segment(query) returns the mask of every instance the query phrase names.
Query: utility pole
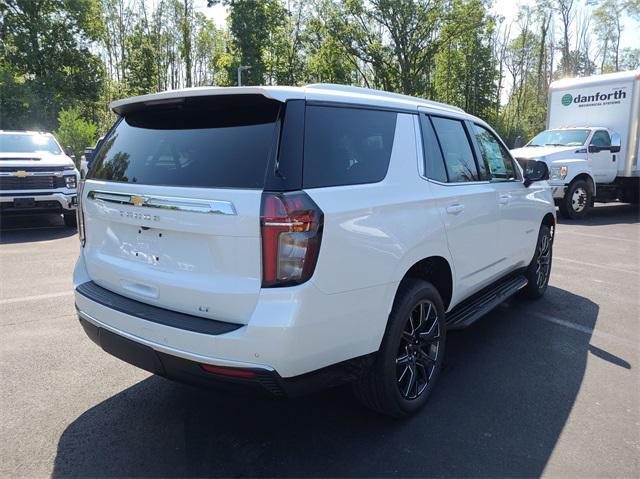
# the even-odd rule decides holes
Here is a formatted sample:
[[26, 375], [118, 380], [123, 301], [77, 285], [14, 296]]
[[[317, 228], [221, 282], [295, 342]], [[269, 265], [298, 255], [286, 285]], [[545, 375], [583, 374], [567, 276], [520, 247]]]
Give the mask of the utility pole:
[[247, 70], [248, 70], [252, 67], [250, 66], [240, 65], [237, 70], [237, 80], [238, 86], [242, 86], [241, 81], [241, 75], [242, 71]]

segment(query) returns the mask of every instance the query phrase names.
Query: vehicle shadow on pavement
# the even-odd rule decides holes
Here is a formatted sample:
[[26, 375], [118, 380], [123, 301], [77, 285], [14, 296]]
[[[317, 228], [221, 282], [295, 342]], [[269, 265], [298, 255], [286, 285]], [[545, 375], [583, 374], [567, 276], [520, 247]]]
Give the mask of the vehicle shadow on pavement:
[[563, 218], [558, 213], [558, 221], [560, 224], [575, 225], [581, 225], [604, 226], [612, 224], [635, 224], [640, 223], [640, 209], [638, 205], [619, 203], [615, 203], [603, 204], [597, 203], [597, 207], [591, 208], [586, 218], [581, 220], [568, 220]]
[[[445, 371], [426, 408], [413, 418], [395, 421], [362, 409], [345, 387], [290, 401], [221, 394], [181, 385], [153, 376], [89, 409], [66, 428], [59, 441], [53, 477], [188, 476], [388, 476], [505, 477], [541, 475], [571, 411], [584, 376], [591, 334], [598, 316], [598, 306], [586, 298], [550, 286], [544, 301], [533, 302], [517, 299], [499, 307], [468, 330], [449, 334]], [[547, 318], [559, 317], [580, 327], [568, 328]]]
[[59, 239], [75, 235], [78, 231], [74, 228], [69, 228], [65, 226], [61, 215], [8, 216], [5, 216], [0, 216], [0, 244], [6, 244], [27, 243]]

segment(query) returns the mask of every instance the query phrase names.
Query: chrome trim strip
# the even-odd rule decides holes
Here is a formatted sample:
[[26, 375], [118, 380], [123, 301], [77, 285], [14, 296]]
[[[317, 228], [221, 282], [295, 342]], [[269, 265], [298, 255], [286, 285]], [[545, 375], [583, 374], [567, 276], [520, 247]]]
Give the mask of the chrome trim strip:
[[[42, 176], [49, 176], [62, 177], [64, 172], [62, 171], [29, 171], [21, 170], [18, 168], [14, 171], [6, 172], [0, 172], [0, 177], [21, 177]], [[23, 176], [18, 176], [16, 173], [20, 171], [27, 174]], [[74, 174], [71, 170], [69, 174]]]
[[163, 209], [184, 211], [200, 213], [228, 215], [236, 216], [237, 214], [235, 207], [231, 202], [223, 200], [216, 200], [200, 199], [155, 195], [138, 195], [132, 194], [93, 190], [88, 192], [87, 197], [93, 200], [125, 205]]
[[243, 368], [262, 369], [271, 372], [275, 371], [272, 367], [267, 365], [240, 361], [224, 359], [216, 357], [206, 356], [195, 353], [188, 352], [183, 350], [160, 344], [154, 342], [126, 332], [105, 323], [95, 318], [84, 311], [80, 310], [76, 305], [76, 310], [78, 315], [96, 326], [102, 328], [138, 343], [148, 346], [157, 351], [179, 357], [196, 362], [221, 366], [225, 366]]

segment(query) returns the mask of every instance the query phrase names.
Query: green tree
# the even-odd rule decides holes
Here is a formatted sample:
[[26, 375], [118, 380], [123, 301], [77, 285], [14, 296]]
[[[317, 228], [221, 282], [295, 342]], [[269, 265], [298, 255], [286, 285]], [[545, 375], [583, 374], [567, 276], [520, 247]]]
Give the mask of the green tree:
[[589, 2], [596, 5], [593, 15], [595, 25], [594, 29], [599, 42], [601, 61], [600, 69], [602, 73], [620, 70], [620, 45], [622, 32], [623, 28], [621, 18], [625, 8], [625, 3], [621, 0], [602, 0]]
[[70, 147], [74, 154], [78, 165], [81, 157], [85, 148], [95, 144], [96, 139], [97, 126], [93, 123], [83, 118], [79, 109], [78, 107], [60, 111], [58, 121], [60, 126], [54, 134], [64, 148]]
[[228, 45], [231, 40], [229, 34], [224, 30], [219, 29], [209, 20], [200, 13], [196, 13], [194, 19], [193, 62], [193, 83], [195, 86], [216, 85], [228, 85], [228, 77], [226, 67], [230, 60], [230, 56], [228, 52]]
[[286, 85], [295, 85], [300, 83], [304, 76], [305, 63], [304, 52], [304, 44], [307, 15], [307, 3], [303, 0], [288, 0], [283, 4], [282, 16], [281, 20], [275, 23], [271, 32], [269, 41], [264, 50], [264, 59], [267, 72], [267, 83], [272, 83]]
[[127, 36], [125, 45], [126, 45], [125, 67], [126, 75], [125, 87], [128, 94], [135, 95], [140, 95], [155, 92], [157, 87], [158, 79], [156, 52], [153, 43], [153, 37], [144, 31], [143, 25], [140, 21], [135, 27], [132, 33]]
[[265, 60], [265, 50], [275, 31], [281, 26], [285, 16], [285, 10], [278, 0], [208, 0], [209, 7], [222, 2], [228, 7], [229, 13], [227, 21], [232, 39], [233, 60], [228, 66], [228, 73], [230, 78], [235, 78], [237, 69], [240, 65], [251, 66], [249, 70], [243, 71], [243, 85], [255, 85], [264, 84], [267, 72], [267, 66]]
[[629, 15], [630, 15], [638, 21], [640, 21], [640, 0], [627, 0], [623, 3], [625, 3], [625, 8]]
[[346, 52], [350, 55], [363, 83], [367, 86], [371, 86], [413, 95], [432, 96], [431, 74], [435, 55], [439, 48], [442, 39], [438, 35], [438, 29], [442, 21], [442, 11], [445, 4], [443, 0], [344, 0], [333, 16], [330, 31], [339, 40]]
[[98, 3], [94, 0], [0, 0], [0, 30], [3, 34], [3, 41], [0, 45], [0, 60], [3, 76], [9, 80], [0, 84], [3, 110], [0, 119], [0, 128], [14, 128], [35, 127], [49, 130], [55, 128], [59, 109], [80, 102], [92, 102], [98, 99], [104, 72], [100, 59], [90, 51], [89, 45], [99, 37], [102, 26]]
[[555, 8], [560, 16], [561, 24], [561, 43], [560, 41], [562, 55], [560, 64], [562, 72], [567, 76], [574, 75], [574, 69], [571, 58], [571, 28], [575, 15], [575, 0], [555, 0]]
[[[488, 14], [488, 5], [482, 0], [453, 0], [450, 11], [440, 30], [440, 34], [443, 39], [435, 56], [434, 87], [435, 99], [459, 106], [469, 113], [489, 119], [495, 113], [496, 67], [491, 44], [495, 20]], [[460, 28], [462, 22], [467, 28]]]
[[623, 71], [636, 69], [640, 68], [640, 48], [624, 48], [621, 53], [621, 59], [620, 66]]
[[343, 84], [352, 84], [355, 79], [355, 68], [354, 59], [347, 52], [338, 38], [331, 34], [330, 25], [336, 14], [336, 8], [332, 0], [320, 0], [314, 5], [314, 9], [307, 19], [304, 40], [306, 54], [304, 71], [305, 81], [309, 83], [319, 82]]
[[184, 9], [181, 21], [182, 39], [180, 47], [181, 55], [185, 64], [185, 87], [192, 87], [192, 26], [191, 26], [193, 19], [192, 12], [193, 14], [193, 6], [191, 0], [183, 0]]

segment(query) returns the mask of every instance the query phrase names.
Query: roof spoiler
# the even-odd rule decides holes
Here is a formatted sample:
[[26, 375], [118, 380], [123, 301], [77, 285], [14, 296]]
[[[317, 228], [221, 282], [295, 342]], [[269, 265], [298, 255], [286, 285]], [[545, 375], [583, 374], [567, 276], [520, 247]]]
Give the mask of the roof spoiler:
[[284, 102], [292, 97], [290, 89], [286, 92], [275, 87], [266, 88], [262, 87], [195, 87], [145, 95], [132, 97], [114, 101], [109, 106], [112, 111], [118, 115], [122, 115], [141, 106], [149, 106], [167, 104], [178, 104], [182, 102], [187, 98], [224, 95], [261, 95], [269, 99]]

